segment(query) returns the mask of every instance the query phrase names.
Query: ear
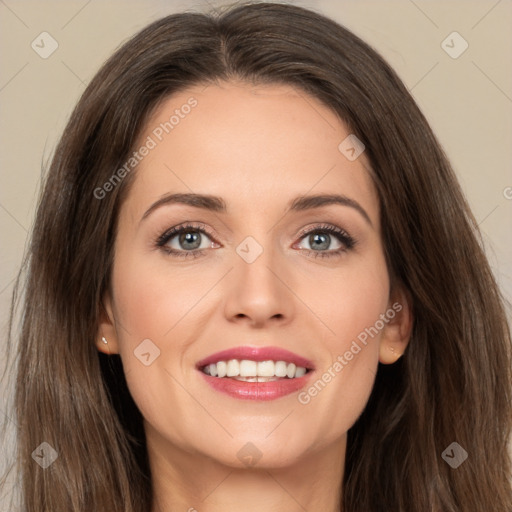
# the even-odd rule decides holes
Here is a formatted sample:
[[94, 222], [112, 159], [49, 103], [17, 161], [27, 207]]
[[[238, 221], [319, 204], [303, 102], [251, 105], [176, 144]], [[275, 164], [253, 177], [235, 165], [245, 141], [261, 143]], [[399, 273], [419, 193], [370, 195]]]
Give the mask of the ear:
[[397, 283], [394, 285], [390, 295], [386, 317], [388, 321], [383, 329], [381, 337], [379, 355], [379, 361], [384, 364], [390, 364], [394, 363], [402, 356], [406, 349], [410, 339], [413, 325], [412, 302], [410, 294], [403, 285]]
[[100, 306], [100, 314], [98, 330], [95, 343], [98, 350], [109, 355], [119, 353], [118, 339], [112, 307], [112, 303], [110, 293], [111, 292], [107, 291], [101, 301]]

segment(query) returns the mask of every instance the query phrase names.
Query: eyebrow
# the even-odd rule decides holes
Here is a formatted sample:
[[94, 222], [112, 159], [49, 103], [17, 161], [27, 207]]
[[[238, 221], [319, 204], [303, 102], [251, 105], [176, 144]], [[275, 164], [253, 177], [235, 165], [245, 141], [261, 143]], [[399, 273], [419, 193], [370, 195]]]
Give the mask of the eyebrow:
[[[192, 193], [175, 193], [165, 195], [153, 203], [146, 211], [141, 218], [141, 222], [149, 216], [155, 210], [165, 205], [174, 204], [182, 204], [211, 211], [218, 213], [227, 213], [227, 206], [224, 200], [220, 197], [216, 196]], [[346, 196], [338, 194], [316, 194], [318, 195], [299, 196], [293, 199], [288, 203], [286, 213], [290, 211], [295, 212], [318, 208], [323, 206], [335, 204], [351, 207], [361, 214], [368, 224], [373, 227], [372, 221], [363, 207], [356, 201]]]

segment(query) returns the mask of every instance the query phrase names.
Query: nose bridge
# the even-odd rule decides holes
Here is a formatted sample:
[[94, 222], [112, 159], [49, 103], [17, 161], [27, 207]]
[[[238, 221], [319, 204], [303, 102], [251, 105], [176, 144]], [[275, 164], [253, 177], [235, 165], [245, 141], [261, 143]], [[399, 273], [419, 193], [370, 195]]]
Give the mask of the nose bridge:
[[281, 275], [283, 267], [280, 251], [275, 249], [272, 233], [261, 230], [257, 234], [246, 236], [235, 248], [234, 268], [230, 275], [231, 282], [226, 304], [226, 314], [230, 317], [248, 317], [254, 322], [260, 324], [273, 318], [290, 319], [292, 311], [292, 295], [284, 284], [286, 277]]

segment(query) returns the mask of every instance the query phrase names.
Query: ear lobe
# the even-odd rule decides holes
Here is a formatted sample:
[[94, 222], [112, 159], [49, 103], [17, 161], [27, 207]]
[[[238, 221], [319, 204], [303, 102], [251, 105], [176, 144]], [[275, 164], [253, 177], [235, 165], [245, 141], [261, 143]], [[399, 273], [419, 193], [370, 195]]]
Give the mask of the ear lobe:
[[412, 299], [410, 293], [401, 285], [396, 285], [390, 297], [386, 316], [389, 320], [382, 332], [379, 350], [379, 361], [383, 364], [393, 364], [402, 356], [410, 340], [413, 326]]
[[108, 355], [119, 353], [117, 335], [111, 303], [110, 295], [107, 290], [100, 303], [100, 307], [98, 331], [96, 337], [95, 343], [98, 350]]

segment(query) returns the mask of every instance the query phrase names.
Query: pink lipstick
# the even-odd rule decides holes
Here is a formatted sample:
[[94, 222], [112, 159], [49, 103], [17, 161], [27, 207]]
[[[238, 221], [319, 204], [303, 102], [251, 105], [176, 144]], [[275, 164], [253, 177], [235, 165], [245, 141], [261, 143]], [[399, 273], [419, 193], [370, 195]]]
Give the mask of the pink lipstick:
[[226, 350], [213, 354], [199, 361], [196, 366], [205, 380], [213, 389], [238, 399], [257, 400], [271, 400], [279, 398], [300, 390], [304, 387], [311, 378], [315, 368], [311, 361], [287, 350], [276, 347], [256, 347], [244, 346]]

